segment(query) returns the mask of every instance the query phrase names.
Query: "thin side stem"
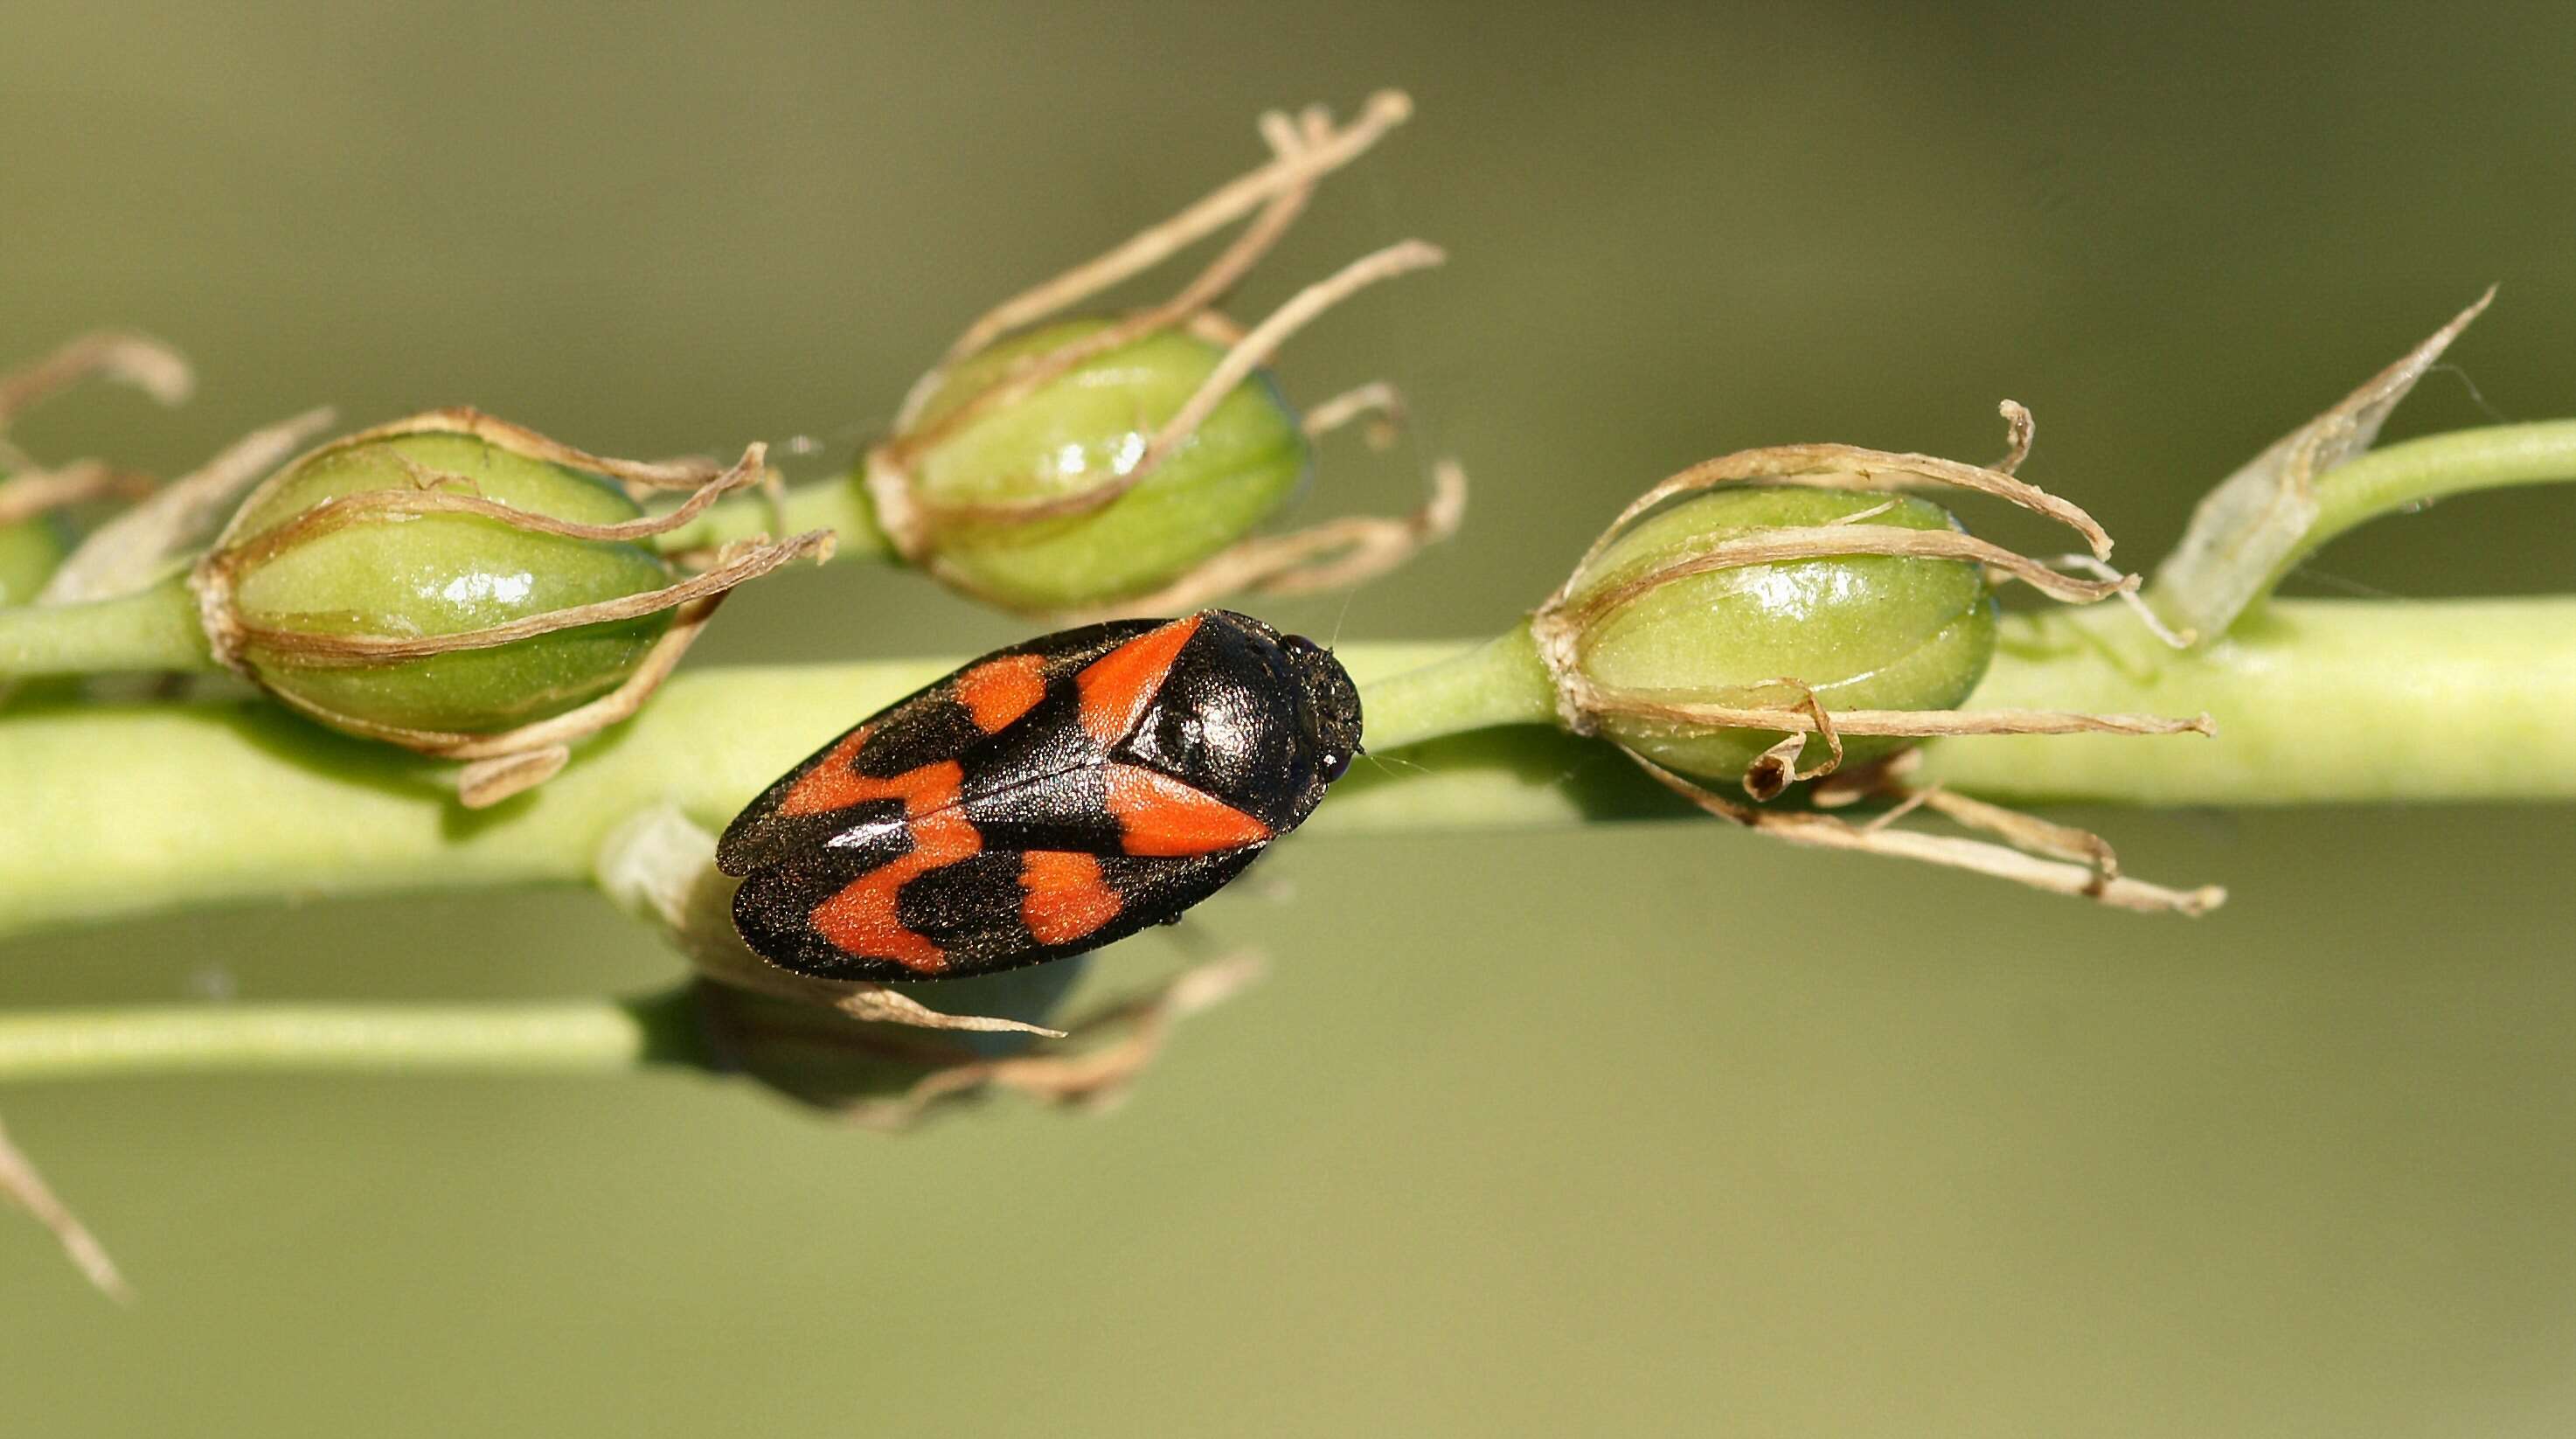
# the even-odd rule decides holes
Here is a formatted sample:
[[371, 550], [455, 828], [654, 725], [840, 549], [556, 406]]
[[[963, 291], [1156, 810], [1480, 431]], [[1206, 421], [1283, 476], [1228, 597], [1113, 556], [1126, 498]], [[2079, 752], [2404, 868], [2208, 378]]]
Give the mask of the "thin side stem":
[[208, 672], [217, 668], [205, 641], [195, 600], [180, 577], [137, 592], [109, 599], [69, 605], [0, 607], [0, 681], [130, 671]]
[[[2321, 546], [2362, 523], [2384, 515], [2408, 511], [2445, 497], [2486, 488], [2576, 481], [2576, 420], [2553, 420], [2448, 432], [2390, 445], [2355, 458], [2325, 472], [2314, 483], [2316, 511], [2296, 547], [2278, 562], [2257, 593], [2257, 601]], [[2162, 575], [2148, 587], [2147, 598], [2160, 609], [2169, 609], [2171, 582]]]
[[1552, 724], [1557, 713], [1550, 680], [1527, 626], [1522, 624], [1494, 640], [1464, 648], [1450, 648], [1410, 668], [1391, 665], [1378, 671], [1384, 677], [1364, 686], [1364, 730], [1367, 749], [1380, 754], [1467, 729], [1512, 723]]
[[2416, 508], [2434, 500], [2477, 489], [2576, 481], [2576, 419], [2477, 428], [2425, 437], [2378, 449], [2327, 472], [2316, 484], [2319, 512], [2306, 537], [2310, 551], [2369, 519]]
[[0, 1082], [196, 1074], [336, 1071], [600, 1072], [623, 1072], [654, 1065], [703, 1066], [705, 1058], [689, 993], [685, 988], [625, 1001], [594, 999], [464, 1005], [372, 1004], [273, 1004], [41, 1010], [0, 1015]]
[[[714, 828], [771, 780], [859, 719], [954, 667], [935, 661], [699, 671], [676, 678], [644, 714], [592, 744], [543, 789], [468, 815], [439, 765], [322, 730], [264, 704], [35, 708], [0, 717], [0, 935], [192, 905], [588, 881], [597, 847], [626, 818], [663, 802]], [[1996, 736], [1941, 741], [1927, 757], [1927, 777], [1982, 798], [2105, 800], [2145, 804], [2576, 798], [2576, 596], [2532, 600], [2286, 602], [2224, 642], [2187, 655], [2163, 650], [2117, 612], [2069, 612], [2013, 620], [1976, 705], [2214, 715], [2218, 737]], [[1345, 646], [1341, 657], [1360, 680], [1371, 751], [1307, 825], [1313, 835], [1551, 826], [1613, 816], [1680, 812], [1608, 749], [1546, 728], [1554, 697], [1515, 637], [1480, 646]]]
[[878, 523], [863, 485], [850, 476], [788, 486], [778, 496], [755, 490], [729, 494], [691, 522], [657, 538], [654, 543], [666, 553], [710, 549], [745, 540], [831, 529], [837, 537], [833, 558], [892, 559], [895, 551]]

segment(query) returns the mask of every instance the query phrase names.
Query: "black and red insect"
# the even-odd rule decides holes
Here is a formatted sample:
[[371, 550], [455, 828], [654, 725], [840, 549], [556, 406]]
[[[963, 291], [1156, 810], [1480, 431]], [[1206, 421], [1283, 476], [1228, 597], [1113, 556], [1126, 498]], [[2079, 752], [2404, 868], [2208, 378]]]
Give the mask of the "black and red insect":
[[833, 979], [885, 981], [970, 976], [1071, 956], [1179, 915], [1238, 875], [1271, 841], [1303, 821], [1360, 748], [1360, 699], [1347, 673], [1324, 648], [1238, 613], [1211, 610], [1178, 619], [1109, 622], [1060, 632], [986, 656], [874, 715], [789, 772], [735, 818], [717, 848], [720, 869], [743, 879], [732, 906], [737, 931], [757, 953], [790, 970]]

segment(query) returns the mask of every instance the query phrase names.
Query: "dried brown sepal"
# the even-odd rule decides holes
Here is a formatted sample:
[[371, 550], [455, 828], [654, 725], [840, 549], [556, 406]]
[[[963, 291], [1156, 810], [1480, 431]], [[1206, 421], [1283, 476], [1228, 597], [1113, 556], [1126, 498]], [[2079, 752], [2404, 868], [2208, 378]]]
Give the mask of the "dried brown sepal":
[[68, 506], [103, 499], [138, 499], [151, 492], [150, 478], [116, 469], [96, 461], [79, 461], [51, 470], [32, 470], [0, 477], [0, 526], [16, 524]]
[[1119, 603], [1067, 616], [1074, 621], [1187, 612], [1230, 594], [1289, 596], [1347, 588], [1389, 572], [1424, 547], [1454, 536], [1464, 516], [1468, 486], [1462, 467], [1446, 459], [1433, 466], [1433, 494], [1417, 510], [1403, 516], [1346, 516], [1280, 535], [1254, 537], [1227, 548], [1169, 586]]
[[[1896, 782], [1905, 754], [1835, 787], [1845, 735], [1904, 737], [2085, 733], [2137, 735], [2214, 734], [2212, 718], [2033, 710], [1827, 710], [1811, 684], [1791, 676], [1687, 699], [1596, 684], [1581, 670], [1583, 636], [1617, 610], [1660, 587], [1694, 575], [1751, 565], [1862, 555], [1952, 559], [1981, 565], [1992, 583], [2016, 579], [2063, 603], [2134, 600], [2141, 578], [2109, 568], [2110, 538], [2085, 510], [2010, 474], [2030, 452], [2035, 427], [2028, 409], [2005, 400], [2009, 451], [1995, 467], [1840, 445], [1798, 445], [1741, 452], [1692, 466], [1649, 490], [1623, 510], [1531, 619], [1532, 635], [1555, 687], [1561, 722], [1572, 732], [1597, 736], [1609, 716], [1707, 728], [1782, 732], [1786, 737], [1755, 758], [1740, 782], [1755, 804], [1776, 798], [1795, 783], [1816, 781], [1819, 810], [1874, 797], [1896, 806], [1871, 823], [1853, 825], [1822, 811], [1768, 811], [1737, 803], [1621, 744], [1622, 751], [1660, 783], [1709, 813], [1794, 843], [1897, 855], [1988, 874], [2125, 908], [2200, 914], [2224, 900], [2222, 889], [2176, 890], [2121, 877], [2107, 844], [2098, 837], [1939, 790], [1910, 791]], [[2047, 563], [1959, 533], [1867, 524], [1874, 508], [1829, 525], [1776, 527], [1754, 536], [1718, 541], [1592, 592], [1582, 588], [1593, 565], [1639, 520], [1668, 501], [1724, 484], [1788, 484], [1843, 489], [1949, 488], [1985, 494], [2065, 524], [2084, 537], [2090, 553]], [[1897, 829], [1894, 822], [1921, 807], [2002, 838], [2002, 844]], [[1802, 770], [1796, 764], [1810, 734], [1825, 738], [1827, 758]], [[2169, 644], [2182, 642], [2147, 616], [2148, 626]], [[1771, 690], [1789, 696], [1788, 704], [1765, 700]]]
[[[2114, 596], [2150, 634], [2167, 647], [2178, 650], [2191, 648], [2198, 640], [2198, 631], [2190, 628], [2179, 629], [2172, 628], [2146, 599], [2137, 585], [2122, 585]], [[2054, 556], [2043, 562], [2053, 567], [2092, 575], [2100, 580], [2119, 581], [2128, 577], [2102, 561], [2087, 554]]]
[[1813, 722], [1813, 731], [1827, 743], [1827, 757], [1819, 764], [1802, 769], [1795, 763], [1805, 747], [1807, 731], [1791, 731], [1749, 764], [1741, 782], [1748, 796], [1760, 803], [1775, 798], [1794, 783], [1810, 781], [1836, 773], [1846, 758], [1840, 730], [1814, 690], [1801, 682], [1784, 676], [1770, 683], [1797, 691], [1801, 697], [1799, 706]]
[[1557, 624], [1576, 632], [1649, 592], [1691, 576], [1742, 567], [1807, 559], [1864, 555], [1962, 560], [1982, 565], [1991, 577], [2019, 580], [2053, 599], [2087, 604], [2138, 588], [2139, 576], [2124, 575], [2112, 581], [2071, 578], [2037, 560], [1963, 533], [1863, 524], [1773, 527], [1757, 537], [1721, 541], [1584, 596], [1578, 604], [1563, 590], [1552, 602]]
[[995, 307], [967, 328], [944, 356], [950, 362], [984, 348], [999, 337], [1047, 318], [1154, 266], [1186, 247], [1286, 193], [1307, 193], [1321, 179], [1358, 158], [1411, 114], [1411, 100], [1401, 92], [1386, 91], [1370, 96], [1359, 119], [1347, 128], [1333, 131], [1327, 111], [1312, 106], [1295, 122], [1309, 139], [1283, 146], [1284, 117], [1265, 113], [1260, 126], [1277, 153], [1273, 161], [1229, 182], [1163, 223], [1143, 231], [1109, 251]]
[[427, 514], [468, 514], [530, 532], [605, 542], [631, 542], [674, 531], [726, 494], [764, 480], [766, 447], [755, 442], [730, 468], [702, 460], [633, 462], [595, 455], [466, 407], [425, 413], [353, 434], [308, 451], [276, 471], [267, 484], [285, 484], [303, 465], [340, 450], [413, 434], [464, 434], [531, 458], [649, 489], [690, 489], [689, 497], [672, 511], [615, 524], [583, 525], [483, 499], [471, 477], [404, 461], [413, 488], [368, 491], [327, 500], [246, 539], [237, 535], [266, 489], [252, 491], [188, 578], [215, 659], [256, 683], [259, 678], [243, 657], [251, 646], [311, 667], [382, 664], [509, 644], [568, 629], [675, 611], [674, 621], [615, 690], [565, 713], [492, 735], [393, 726], [345, 714], [271, 686], [268, 693], [322, 724], [438, 758], [469, 762], [459, 776], [459, 799], [468, 808], [485, 808], [540, 784], [564, 766], [570, 744], [633, 716], [667, 677], [731, 589], [803, 557], [829, 558], [835, 536], [829, 531], [812, 531], [780, 541], [747, 540], [719, 549], [706, 569], [668, 586], [471, 630], [436, 636], [333, 635], [252, 625], [233, 599], [236, 580], [249, 567], [289, 546], [352, 525]]
[[[1794, 733], [1841, 734], [1925, 738], [1960, 735], [2097, 733], [2130, 735], [2215, 734], [2214, 721], [2206, 714], [2183, 718], [2131, 714], [2015, 709], [1944, 711], [1854, 709], [1835, 711], [1820, 718], [1820, 709], [1803, 702], [1795, 707], [1674, 702], [1645, 699], [1621, 699], [1609, 712], [1676, 723], [1721, 728], [1778, 729]], [[1800, 683], [1786, 679], [1772, 682], [1784, 688], [1806, 689]], [[1799, 780], [1821, 777], [1801, 772]]]
[[[1633, 762], [1668, 789], [1708, 813], [1793, 844], [1898, 857], [1985, 874], [2049, 892], [2090, 899], [2110, 906], [2138, 911], [2203, 915], [2225, 901], [2225, 889], [2213, 885], [2182, 891], [2121, 876], [2107, 844], [2096, 836], [1938, 790], [1886, 792], [1901, 801], [1888, 823], [1854, 824], [1828, 813], [1764, 809], [1735, 802], [1632, 751], [1624, 750]], [[1891, 820], [1915, 808], [1930, 808], [2007, 838], [2006, 844], [1897, 828]], [[2080, 863], [2040, 856], [2081, 853]]]
[[1016, 1093], [1046, 1104], [1099, 1112], [1119, 1104], [1159, 1054], [1175, 1024], [1233, 997], [1261, 977], [1264, 967], [1257, 956], [1246, 954], [1206, 962], [1180, 972], [1152, 991], [1118, 1001], [1069, 1022], [1063, 1036], [1031, 1053], [995, 1058], [957, 1049], [941, 1057], [899, 1096], [858, 1101], [842, 1111], [853, 1124], [882, 1131], [897, 1131], [916, 1126], [943, 1103], [994, 1090]]
[[119, 1302], [131, 1302], [135, 1296], [102, 1244], [69, 1207], [51, 1189], [33, 1163], [0, 1128], [0, 1196], [17, 1204], [53, 1235], [71, 1262], [96, 1289]]
[[[38, 361], [0, 373], [0, 433], [23, 412], [89, 378], [113, 379], [139, 388], [167, 406], [184, 401], [193, 389], [193, 377], [185, 360], [169, 347], [146, 336], [113, 332], [97, 332], [77, 338]], [[62, 508], [99, 500], [137, 500], [151, 492], [150, 479], [90, 459], [49, 467], [37, 463], [0, 434], [0, 526], [15, 525]]]
[[1954, 489], [1993, 496], [2077, 530], [2097, 559], [2108, 560], [2113, 545], [2108, 535], [2082, 508], [2015, 477], [2012, 471], [2027, 458], [2036, 429], [2030, 410], [2007, 399], [1997, 407], [2009, 426], [2010, 452], [1996, 467], [1982, 467], [1922, 454], [1879, 451], [1842, 444], [1808, 444], [1758, 448], [1718, 457], [1686, 468], [1649, 489], [1614, 519], [1575, 568], [1578, 575], [1645, 513], [1676, 497], [1722, 485], [1757, 482], [1834, 489], [1879, 491]]
[[40, 360], [0, 373], [0, 430], [33, 406], [91, 377], [111, 379], [139, 388], [165, 406], [184, 402], [193, 391], [193, 374], [185, 358], [163, 342], [141, 334], [102, 331], [80, 336]]
[[[1338, 129], [1323, 106], [1260, 116], [1259, 128], [1275, 154], [1271, 161], [1107, 252], [1007, 301], [973, 323], [908, 394], [889, 439], [869, 450], [863, 472], [877, 520], [899, 556], [969, 594], [1008, 606], [938, 555], [941, 527], [960, 524], [1027, 523], [1095, 512], [1133, 490], [1186, 443], [1213, 411], [1300, 330], [1365, 287], [1445, 261], [1438, 247], [1412, 239], [1366, 255], [1303, 290], [1248, 331], [1214, 308], [1284, 235], [1323, 178], [1355, 160], [1411, 113], [1410, 99], [1391, 90], [1372, 97], [1357, 120]], [[1226, 347], [1226, 353], [1130, 465], [1070, 494], [1015, 503], [946, 504], [921, 495], [912, 475], [921, 453], [977, 419], [1031, 395], [1088, 361], [1165, 330], [1178, 330]], [[1340, 523], [1224, 551], [1174, 582], [1166, 593], [1205, 597], [1274, 580], [1287, 593], [1374, 576], [1455, 526], [1430, 525], [1420, 515]], [[1009, 335], [1067, 310], [1249, 214], [1245, 230], [1173, 296], [1051, 350], [1021, 359], [984, 390], [925, 424], [921, 416], [957, 364]], [[1378, 383], [1337, 398], [1308, 419], [1307, 433], [1319, 435], [1361, 412], [1379, 415], [1372, 435], [1388, 435], [1400, 408], [1391, 389]], [[1148, 596], [1101, 613], [1124, 613], [1146, 604]], [[1312, 562], [1328, 552], [1346, 556], [1329, 567]]]
[[[929, 425], [911, 423], [944, 376], [944, 367], [983, 347], [953, 346], [939, 368], [917, 382], [898, 421], [899, 435], [888, 447], [901, 462], [982, 416], [1028, 396], [1083, 363], [1163, 329], [1188, 324], [1211, 309], [1277, 243], [1310, 199], [1317, 172], [1306, 183], [1279, 190], [1234, 241], [1168, 301], [1134, 312], [1097, 331], [1013, 366], [999, 381]], [[1279, 131], [1271, 124], [1282, 117], [1264, 115], [1262, 128], [1283, 160], [1292, 159], [1318, 139], [1329, 139], [1329, 120], [1323, 137], [1304, 131]], [[1093, 292], [1085, 289], [1037, 316], [1051, 315]], [[1239, 351], [1248, 336], [1239, 332], [1224, 343]], [[967, 332], [971, 338], [989, 326], [989, 316]]]
[[1401, 393], [1389, 382], [1375, 381], [1351, 389], [1308, 409], [1302, 425], [1309, 438], [1320, 438], [1358, 422], [1365, 422], [1363, 434], [1370, 449], [1381, 451], [1392, 447], [1400, 438], [1409, 412]]
[[541, 784], [561, 771], [570, 760], [569, 746], [554, 743], [466, 763], [455, 774], [460, 802], [468, 809], [484, 808]]

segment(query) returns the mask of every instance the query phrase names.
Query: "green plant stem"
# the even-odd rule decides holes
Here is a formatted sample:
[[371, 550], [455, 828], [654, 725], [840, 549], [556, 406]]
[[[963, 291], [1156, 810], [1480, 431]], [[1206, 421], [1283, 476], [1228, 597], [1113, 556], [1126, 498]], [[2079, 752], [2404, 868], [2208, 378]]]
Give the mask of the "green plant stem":
[[0, 607], [0, 681], [127, 671], [209, 671], [215, 667], [200, 626], [195, 599], [180, 576], [150, 588], [108, 600], [55, 607]]
[[684, 987], [632, 1000], [594, 999], [464, 1005], [346, 1004], [201, 1005], [139, 1008], [41, 1010], [0, 1015], [0, 1082], [187, 1074], [334, 1071], [622, 1072], [653, 1065], [701, 1066], [706, 1062], [688, 989]]
[[717, 502], [690, 524], [657, 538], [655, 544], [667, 553], [700, 549], [758, 537], [778, 538], [819, 529], [833, 530], [837, 536], [834, 558], [892, 558], [893, 548], [876, 521], [872, 505], [856, 477], [844, 477], [789, 486], [777, 499], [756, 490], [737, 493]]
[[[0, 934], [205, 904], [587, 881], [600, 841], [637, 810], [665, 801], [712, 828], [785, 769], [867, 714], [954, 666], [934, 661], [699, 671], [680, 675], [639, 718], [592, 745], [541, 789], [485, 812], [459, 809], [446, 766], [325, 731], [262, 703], [39, 708], [0, 717]], [[2221, 737], [2015, 736], [1953, 740], [1933, 748], [1930, 773], [1964, 791], [2001, 800], [2084, 799], [2153, 804], [2576, 797], [2576, 597], [2452, 602], [2289, 601], [2222, 644], [2182, 655], [2143, 642], [2132, 618], [2109, 606], [2014, 621], [1977, 704], [2214, 714]], [[1681, 810], [1608, 749], [1532, 722], [1554, 712], [1544, 677], [1510, 637], [1488, 645], [1354, 645], [1343, 656], [1361, 681], [1373, 750], [1307, 826], [1317, 835], [1527, 827]]]
[[[864, 714], [953, 666], [926, 662], [689, 674], [540, 791], [479, 815], [457, 809], [444, 767], [322, 731], [264, 705], [29, 708], [0, 720], [0, 934], [197, 904], [587, 880], [602, 839], [637, 810], [667, 801], [712, 827], [786, 766]], [[2576, 798], [2576, 597], [2426, 603], [2258, 602], [2223, 637], [2187, 654], [2149, 644], [2113, 606], [2011, 618], [1976, 707], [2213, 715], [2219, 739], [1999, 735], [1930, 745], [1922, 778], [1993, 800], [2169, 804]], [[605, 1072], [706, 1063], [688, 990], [637, 999], [443, 1005], [282, 1005], [50, 1011], [0, 1016], [0, 1081], [227, 1072], [383, 1071]], [[1352, 646], [1343, 657], [1362, 682], [1371, 757], [1311, 822], [1313, 834], [1516, 827], [1681, 811], [1609, 750], [1554, 731], [1555, 699], [1525, 627], [1479, 645]], [[2576, 479], [2576, 420], [2435, 435], [2365, 455], [2318, 478], [2313, 515], [2260, 594], [2317, 547], [2366, 520], [2474, 488]], [[211, 668], [185, 584], [176, 579], [127, 598], [50, 610], [0, 609], [0, 678]], [[839, 533], [841, 554], [888, 554], [860, 485], [840, 480], [730, 498], [663, 542], [675, 550], [826, 527]]]
[[[1552, 724], [1556, 711], [1551, 683], [1526, 625], [1519, 625], [1494, 640], [1448, 651], [1412, 665], [1352, 670], [1363, 679], [1365, 743], [1373, 753], [1389, 752], [1472, 728], [1521, 723]], [[1372, 654], [1358, 664], [1373, 665], [1379, 658]]]
[[[948, 667], [924, 663], [705, 672], [678, 681], [650, 713], [534, 795], [483, 816], [462, 813], [441, 795], [434, 766], [334, 736], [257, 706], [73, 709], [0, 720], [0, 811], [17, 817], [0, 840], [0, 932], [193, 903], [584, 879], [603, 835], [636, 808], [666, 799], [715, 824], [770, 776], [849, 721]], [[2576, 797], [2576, 598], [2402, 604], [2339, 601], [2277, 604], [2216, 647], [2182, 655], [2142, 642], [2132, 619], [2109, 607], [2014, 618], [1978, 704], [2215, 713], [2220, 739], [2010, 736], [1948, 741], [1930, 748], [1926, 777], [1985, 797], [2178, 803]], [[446, 1005], [233, 1005], [46, 1011], [0, 1016], [0, 1082], [229, 1072], [610, 1072], [707, 1062], [686, 988], [641, 998]], [[1541, 825], [1680, 809], [1604, 748], [1547, 729], [1554, 704], [1524, 630], [1471, 646], [1353, 646], [1343, 657], [1361, 677], [1378, 765], [1346, 780], [1310, 826], [1315, 833]]]
[[2329, 471], [2315, 484], [2319, 511], [2305, 538], [2311, 551], [2370, 518], [2416, 508], [2427, 502], [2472, 490], [2576, 480], [2576, 419], [2495, 426], [2441, 434], [2388, 445]]

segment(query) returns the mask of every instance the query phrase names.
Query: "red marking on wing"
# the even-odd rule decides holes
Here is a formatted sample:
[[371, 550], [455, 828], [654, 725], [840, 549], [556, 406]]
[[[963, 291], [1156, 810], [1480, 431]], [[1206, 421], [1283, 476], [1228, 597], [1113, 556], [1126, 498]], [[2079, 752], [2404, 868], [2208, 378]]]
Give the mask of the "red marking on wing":
[[958, 801], [963, 779], [962, 765], [952, 760], [921, 766], [888, 779], [858, 774], [851, 764], [871, 733], [865, 726], [842, 739], [782, 797], [777, 812], [788, 816], [827, 812], [871, 800], [892, 798], [904, 800], [909, 818]]
[[947, 970], [946, 954], [935, 942], [905, 926], [896, 907], [902, 887], [917, 876], [977, 854], [982, 848], [981, 836], [959, 809], [937, 811], [912, 822], [914, 850], [861, 876], [818, 906], [810, 917], [815, 929], [834, 945], [855, 957], [889, 959], [921, 974], [936, 975]]
[[817, 813], [845, 807], [872, 796], [858, 791], [872, 782], [855, 775], [851, 765], [871, 731], [865, 725], [842, 737], [829, 752], [812, 766], [781, 798], [777, 812], [788, 816]]
[[1030, 934], [1042, 945], [1069, 944], [1093, 933], [1118, 916], [1125, 901], [1105, 880], [1098, 859], [1081, 852], [1037, 850], [1026, 853], [1021, 881], [1026, 894], [1020, 909]]
[[1214, 853], [1268, 840], [1273, 832], [1267, 824], [1181, 781], [1143, 767], [1113, 763], [1106, 771], [1108, 807], [1120, 825], [1124, 853], [1137, 856], [1173, 857]]
[[[946, 955], [936, 943], [903, 925], [897, 906], [901, 888], [914, 877], [981, 852], [983, 838], [957, 805], [963, 780], [962, 765], [946, 760], [884, 779], [857, 775], [842, 764], [825, 765], [840, 775], [812, 806], [817, 809], [837, 808], [870, 799], [897, 798], [904, 802], [913, 849], [860, 876], [814, 909], [809, 920], [824, 938], [853, 957], [890, 959], [922, 974], [939, 974], [947, 968]], [[807, 812], [790, 807], [816, 778], [810, 775], [790, 792], [781, 812]], [[830, 758], [837, 761], [851, 742], [845, 741]]]
[[1025, 654], [989, 661], [963, 672], [956, 681], [955, 698], [966, 708], [978, 728], [988, 734], [996, 733], [1031, 710], [1045, 694], [1044, 656]]
[[1084, 728], [1103, 744], [1114, 743], [1129, 734], [1139, 722], [1183, 648], [1198, 627], [1201, 617], [1193, 615], [1156, 628], [1128, 641], [1086, 666], [1076, 678], [1080, 693], [1079, 716]]

